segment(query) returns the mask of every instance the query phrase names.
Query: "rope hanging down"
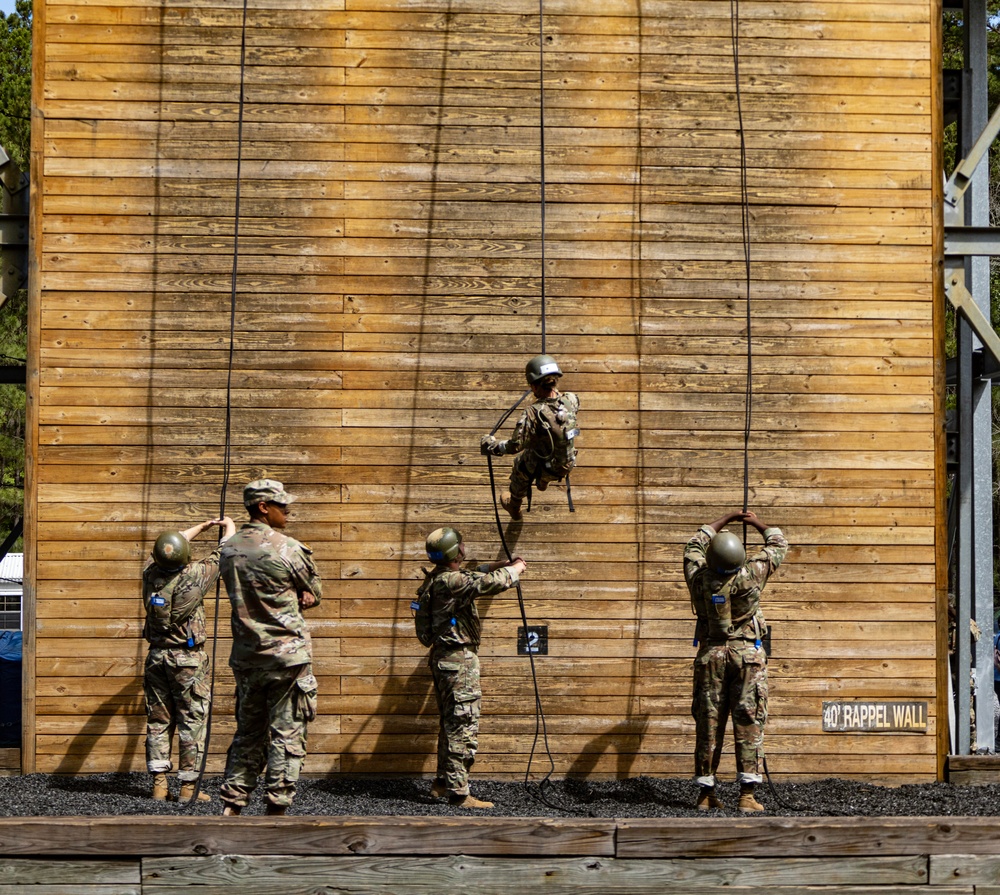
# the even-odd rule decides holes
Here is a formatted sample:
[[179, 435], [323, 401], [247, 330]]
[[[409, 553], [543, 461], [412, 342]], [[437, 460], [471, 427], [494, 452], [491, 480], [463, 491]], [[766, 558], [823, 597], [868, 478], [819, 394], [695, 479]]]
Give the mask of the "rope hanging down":
[[[535, 731], [523, 782], [528, 792], [549, 808], [574, 813], [578, 813], [571, 809], [553, 802], [545, 797], [545, 788], [555, 770], [555, 765], [548, 739], [546, 722], [538, 685], [537, 674], [533, 653], [529, 650], [528, 655], [535, 702]], [[506, 540], [502, 522], [500, 518], [492, 456], [488, 454], [487, 459], [495, 520], [501, 544], [508, 561], [512, 561], [513, 557]], [[549, 769], [537, 786], [537, 791], [533, 790], [530, 779], [531, 768], [538, 743], [541, 737], [549, 764]], [[515, 583], [522, 624], [526, 635], [529, 626], [526, 613], [521, 582]], [[490, 434], [494, 434], [505, 422], [530, 392], [530, 388], [503, 414], [494, 427]]]
[[743, 506], [744, 513], [749, 509], [749, 445], [751, 433], [753, 389], [752, 385], [753, 363], [752, 340], [751, 290], [752, 270], [751, 259], [750, 210], [747, 157], [742, 105], [739, 58], [739, 27], [740, 21], [739, 0], [730, 0], [731, 14], [731, 36], [732, 40], [739, 141], [741, 226], [745, 267], [746, 374], [745, 396], [744, 459]]
[[[743, 475], [743, 512], [749, 510], [749, 446], [752, 429], [753, 372], [751, 293], [752, 274], [750, 226], [751, 222], [747, 156], [742, 106], [740, 71], [739, 29], [740, 23], [739, 0], [730, 0], [731, 14], [731, 30], [739, 138], [741, 224], [745, 267], [746, 374], [745, 401], [745, 417], [743, 451], [744, 468]], [[770, 792], [777, 803], [787, 810], [804, 810], [801, 806], [789, 804], [780, 798], [773, 783], [767, 764], [766, 756], [762, 756], [763, 767]], [[746, 524], [744, 523], [744, 546], [746, 543]]]
[[545, 157], [546, 153], [545, 140], [545, 85], [544, 42], [545, 38], [543, 18], [544, 10], [544, 0], [539, 0], [538, 15], [539, 77], [539, 141], [540, 157], [539, 162], [540, 176], [540, 292], [541, 342], [541, 354], [546, 354], [546, 176]]
[[[539, 689], [534, 655], [529, 649], [528, 654], [535, 704], [535, 730], [524, 778], [524, 784], [529, 793], [550, 808], [571, 813], [579, 813], [571, 809], [548, 800], [545, 795], [545, 788], [555, 770], [555, 765], [548, 739], [546, 722]], [[540, 285], [541, 354], [546, 353], [546, 188], [545, 149], [544, 20], [544, 0], [539, 0], [539, 131], [540, 163]], [[508, 561], [512, 561], [513, 557], [506, 540], [502, 521], [500, 517], [492, 455], [486, 454], [495, 520], [502, 548]], [[530, 779], [531, 769], [540, 738], [549, 762], [549, 769], [533, 791]], [[499, 419], [489, 434], [494, 435], [530, 393], [528, 388], [518, 399]], [[526, 634], [529, 626], [524, 601], [521, 582], [517, 581], [516, 588], [522, 624]]]
[[[224, 447], [223, 452], [223, 472], [219, 503], [219, 519], [225, 516], [228, 486], [231, 468], [232, 384], [235, 349], [235, 329], [237, 298], [237, 278], [239, 255], [239, 239], [243, 129], [245, 101], [246, 41], [248, 0], [243, 0], [241, 32], [239, 93], [238, 106], [232, 267], [231, 276], [229, 338], [226, 390]], [[216, 581], [215, 607], [212, 637], [209, 704], [204, 745], [199, 772], [189, 806], [197, 803], [206, 767], [208, 750], [211, 738], [212, 712], [215, 696], [215, 680], [216, 652], [221, 601], [221, 578]]]

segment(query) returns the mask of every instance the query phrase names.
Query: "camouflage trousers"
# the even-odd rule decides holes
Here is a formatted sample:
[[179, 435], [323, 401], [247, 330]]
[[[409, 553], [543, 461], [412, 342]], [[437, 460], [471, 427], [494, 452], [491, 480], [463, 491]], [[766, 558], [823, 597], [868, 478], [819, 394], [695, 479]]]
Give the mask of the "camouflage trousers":
[[694, 662], [694, 681], [692, 711], [696, 724], [695, 772], [697, 781], [704, 786], [713, 786], [724, 742], [728, 717], [732, 716], [735, 741], [737, 778], [740, 783], [757, 783], [762, 781], [763, 737], [768, 705], [767, 659], [764, 649], [755, 645], [754, 641], [732, 640], [727, 643], [703, 644]]
[[171, 771], [171, 745], [175, 729], [178, 736], [178, 779], [183, 782], [194, 782], [198, 777], [205, 745], [206, 727], [210, 704], [209, 658], [203, 649], [164, 648], [150, 647], [145, 664], [143, 681], [147, 716], [146, 754], [147, 769], [154, 774]]
[[563, 470], [560, 474], [545, 465], [545, 461], [532, 451], [526, 449], [517, 454], [514, 459], [510, 477], [509, 489], [513, 498], [522, 500], [526, 497], [533, 482], [538, 482], [544, 487], [553, 482], [559, 481], [567, 475], [570, 470]]
[[435, 647], [431, 652], [429, 659], [439, 711], [436, 779], [445, 784], [450, 793], [457, 795], [469, 795], [469, 771], [474, 763], [478, 745], [478, 731], [481, 703], [480, 668], [478, 655], [471, 649], [442, 649]]
[[261, 773], [266, 769], [265, 782], [268, 801], [277, 806], [291, 806], [306, 753], [307, 723], [315, 718], [317, 706], [317, 683], [309, 664], [295, 666], [235, 669], [237, 730], [229, 750], [221, 796], [226, 803], [245, 807]]

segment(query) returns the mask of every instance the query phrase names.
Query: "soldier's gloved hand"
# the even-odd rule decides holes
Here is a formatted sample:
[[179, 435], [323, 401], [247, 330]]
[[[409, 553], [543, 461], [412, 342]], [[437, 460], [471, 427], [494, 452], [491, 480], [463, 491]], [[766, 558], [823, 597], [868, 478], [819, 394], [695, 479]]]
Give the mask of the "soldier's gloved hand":
[[481, 455], [503, 456], [505, 453], [506, 441], [499, 441], [492, 435], [484, 435], [481, 440]]

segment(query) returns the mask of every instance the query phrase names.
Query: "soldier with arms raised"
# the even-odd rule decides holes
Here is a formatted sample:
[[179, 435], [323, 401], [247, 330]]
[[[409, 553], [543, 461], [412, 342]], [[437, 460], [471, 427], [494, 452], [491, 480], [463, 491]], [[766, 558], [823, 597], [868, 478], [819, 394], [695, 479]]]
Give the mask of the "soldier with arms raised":
[[[210, 708], [209, 659], [204, 649], [206, 637], [204, 597], [218, 580], [221, 545], [202, 561], [190, 562], [190, 541], [212, 526], [221, 526], [222, 542], [235, 532], [235, 525], [229, 517], [204, 521], [183, 531], [166, 531], [159, 535], [143, 571], [143, 595], [146, 617], [143, 633], [149, 644], [143, 679], [147, 718], [146, 757], [148, 770], [154, 775], [152, 796], [156, 801], [169, 798], [167, 773], [171, 768], [171, 740], [175, 728], [178, 736], [178, 779], [181, 783], [180, 799], [187, 802], [193, 797], [203, 758], [208, 715]], [[209, 800], [208, 794], [199, 793], [199, 801]]]
[[[765, 810], [755, 797], [755, 784], [762, 781], [763, 737], [768, 708], [767, 657], [762, 641], [768, 631], [760, 605], [760, 593], [785, 556], [789, 545], [779, 528], [765, 526], [753, 512], [735, 510], [700, 528], [688, 543], [684, 555], [684, 572], [697, 620], [696, 639], [699, 648], [695, 659], [692, 713], [696, 722], [696, 779], [701, 788], [696, 807], [702, 810], [723, 807], [715, 792], [715, 780], [728, 716], [732, 714], [736, 746], [737, 775], [740, 786], [739, 810], [753, 812]], [[766, 544], [748, 561], [741, 539], [723, 527], [734, 521], [746, 523], [763, 535]]]
[[428, 658], [440, 714], [437, 756], [437, 773], [431, 789], [434, 796], [448, 798], [451, 804], [465, 808], [489, 809], [494, 803], [477, 799], [470, 793], [469, 774], [477, 752], [481, 696], [479, 654], [482, 625], [476, 605], [477, 598], [497, 594], [515, 585], [527, 565], [521, 558], [482, 564], [475, 572], [461, 568], [466, 555], [461, 534], [449, 526], [431, 531], [426, 540], [427, 555], [435, 565], [431, 570], [424, 569], [425, 578], [413, 607], [422, 604], [429, 612], [426, 635], [417, 627], [423, 643], [431, 648]]

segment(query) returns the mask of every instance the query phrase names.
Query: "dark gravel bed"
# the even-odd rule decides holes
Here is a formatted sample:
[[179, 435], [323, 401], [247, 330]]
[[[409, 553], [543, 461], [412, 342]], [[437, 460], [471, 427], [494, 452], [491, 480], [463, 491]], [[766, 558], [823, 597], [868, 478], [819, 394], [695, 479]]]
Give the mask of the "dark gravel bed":
[[[329, 778], [302, 778], [291, 816], [442, 816], [474, 813], [478, 816], [523, 817], [650, 817], [741, 816], [734, 810], [699, 812], [693, 808], [698, 786], [691, 780], [645, 777], [608, 781], [559, 780], [550, 782], [542, 789], [522, 782], [474, 780], [474, 795], [496, 802], [493, 810], [471, 812], [430, 797], [430, 781], [411, 778]], [[1000, 784], [965, 786], [937, 783], [886, 787], [833, 778], [807, 783], [776, 783], [773, 792], [766, 783], [758, 788], [758, 797], [770, 816], [995, 816], [1000, 814]], [[73, 777], [39, 774], [0, 778], [0, 816], [25, 816], [220, 815], [219, 778], [207, 778], [203, 787], [213, 800], [192, 806], [149, 799], [150, 775], [139, 773], [117, 773]], [[717, 787], [723, 802], [735, 809], [739, 790], [734, 782]], [[264, 814], [262, 792], [259, 788], [244, 815]], [[179, 785], [172, 779], [172, 790], [176, 793]]]

